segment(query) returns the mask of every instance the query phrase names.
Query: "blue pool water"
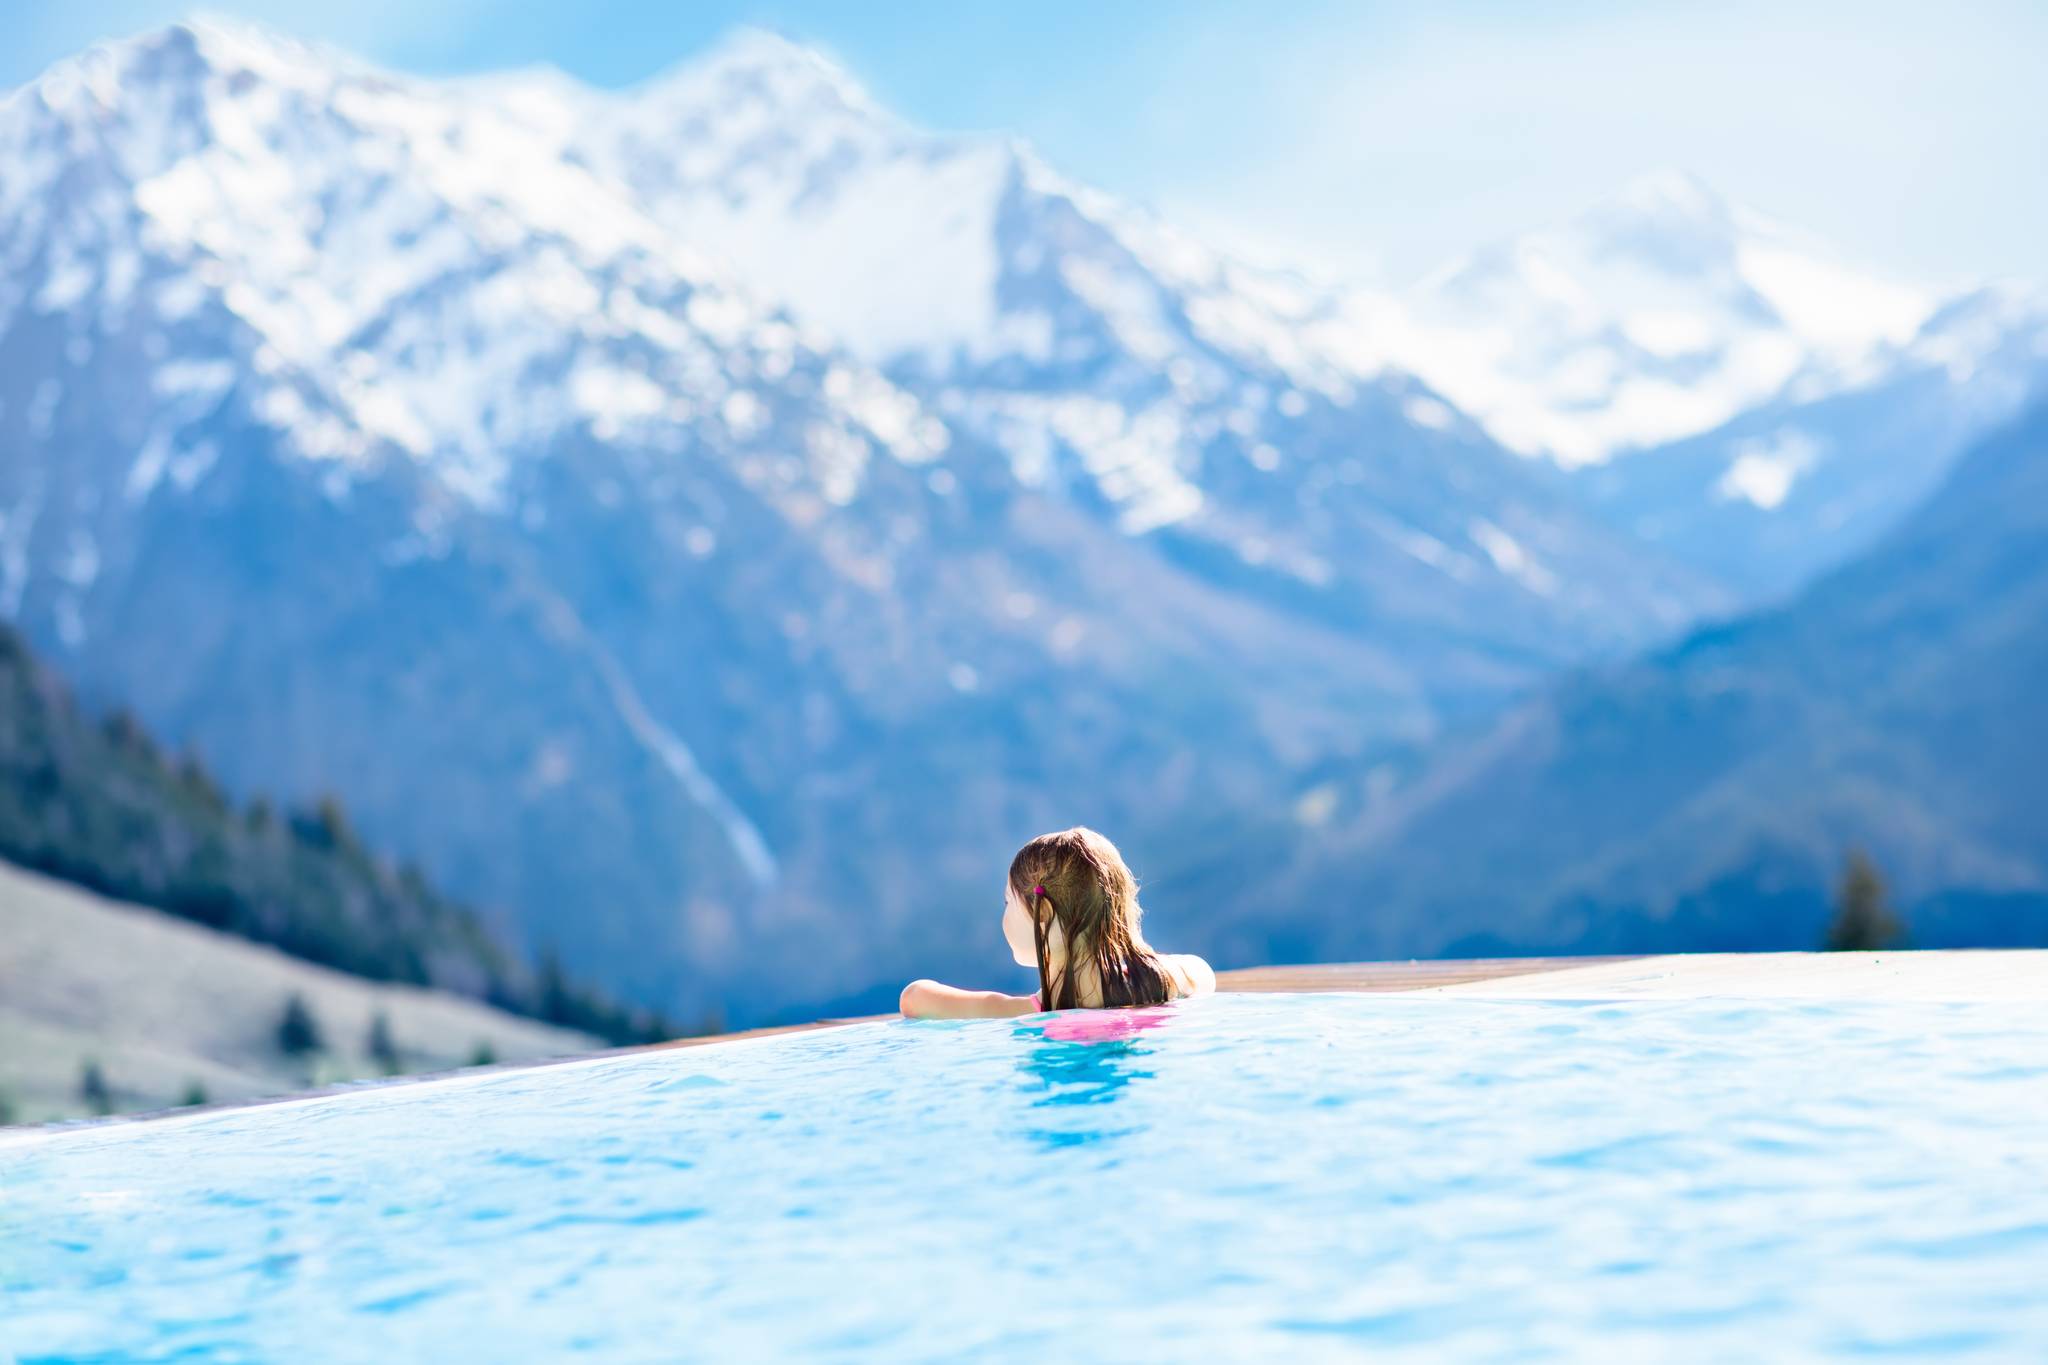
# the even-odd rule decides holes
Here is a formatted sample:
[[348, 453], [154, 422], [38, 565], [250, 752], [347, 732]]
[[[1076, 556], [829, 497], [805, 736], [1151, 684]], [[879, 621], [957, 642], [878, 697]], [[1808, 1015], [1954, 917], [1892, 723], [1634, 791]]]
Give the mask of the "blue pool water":
[[1046, 1020], [884, 1024], [362, 1091], [286, 1104], [0, 1140], [0, 1358], [362, 1360], [908, 1358], [1408, 1355], [1435, 1358], [1773, 1359], [1867, 1355], [2048, 1359], [2048, 1009], [1995, 1006], [1519, 1002], [1336, 995], [1220, 998], [1169, 1009], [1159, 1026], [1097, 1042], [1047, 1036]]

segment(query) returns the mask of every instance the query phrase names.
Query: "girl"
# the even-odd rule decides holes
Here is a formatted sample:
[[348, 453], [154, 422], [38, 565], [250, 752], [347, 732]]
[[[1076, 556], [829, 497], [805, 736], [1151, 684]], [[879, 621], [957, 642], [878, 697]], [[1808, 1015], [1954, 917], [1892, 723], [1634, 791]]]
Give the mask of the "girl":
[[1199, 956], [1158, 954], [1142, 939], [1136, 881], [1112, 842], [1092, 829], [1078, 827], [1033, 838], [1013, 858], [1006, 881], [1003, 929], [1018, 964], [1038, 970], [1039, 991], [1023, 996], [960, 989], [929, 980], [914, 981], [901, 992], [900, 1012], [911, 1018], [982, 1018], [1018, 1016], [1046, 1010], [1154, 1005], [1215, 990], [1214, 972]]

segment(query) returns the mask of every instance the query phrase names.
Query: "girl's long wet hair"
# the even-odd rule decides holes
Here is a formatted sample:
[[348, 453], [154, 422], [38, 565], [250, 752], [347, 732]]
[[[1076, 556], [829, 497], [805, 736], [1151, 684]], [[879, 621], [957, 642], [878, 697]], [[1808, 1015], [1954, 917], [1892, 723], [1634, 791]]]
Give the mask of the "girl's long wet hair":
[[[1074, 965], [1085, 960], [1095, 966], [1105, 1007], [1162, 1004], [1176, 995], [1175, 984], [1156, 953], [1142, 940], [1136, 880], [1113, 844], [1099, 833], [1083, 826], [1035, 837], [1014, 855], [1007, 878], [1032, 919], [1042, 1007], [1048, 1010], [1077, 1008]], [[1050, 958], [1050, 932], [1056, 922], [1067, 946], [1067, 962], [1055, 981]]]

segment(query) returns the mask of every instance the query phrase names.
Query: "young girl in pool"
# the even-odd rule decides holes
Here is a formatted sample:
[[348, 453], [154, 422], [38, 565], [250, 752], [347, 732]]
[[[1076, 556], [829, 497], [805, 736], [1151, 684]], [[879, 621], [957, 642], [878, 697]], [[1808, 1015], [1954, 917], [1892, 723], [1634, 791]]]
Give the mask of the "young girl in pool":
[[1142, 939], [1136, 881], [1112, 842], [1091, 828], [1078, 827], [1032, 839], [1013, 858], [1006, 881], [1003, 929], [1017, 964], [1038, 970], [1039, 991], [1023, 996], [960, 989], [929, 980], [914, 981], [901, 992], [900, 1012], [912, 1018], [982, 1018], [1018, 1016], [1046, 1010], [1154, 1005], [1215, 990], [1214, 972], [1198, 955], [1159, 955]]

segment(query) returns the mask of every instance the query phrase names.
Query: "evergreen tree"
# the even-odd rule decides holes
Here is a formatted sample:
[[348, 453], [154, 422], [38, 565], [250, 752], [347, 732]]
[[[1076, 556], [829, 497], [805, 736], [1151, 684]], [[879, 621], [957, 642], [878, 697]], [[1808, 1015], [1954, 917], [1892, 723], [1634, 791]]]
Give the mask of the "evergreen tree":
[[280, 1050], [289, 1056], [300, 1057], [323, 1050], [324, 1042], [318, 1023], [302, 995], [294, 991], [288, 998], [279, 1026], [277, 1039]]
[[152, 740], [133, 712], [123, 706], [110, 714], [103, 723], [103, 732], [118, 750], [126, 755], [147, 760], [156, 757], [156, 750]]
[[475, 1044], [468, 1066], [487, 1066], [496, 1065], [497, 1055], [491, 1043], [486, 1040], [480, 1040]]
[[330, 793], [319, 798], [314, 813], [316, 827], [329, 848], [343, 850], [354, 848], [356, 840], [345, 809], [339, 797]]
[[179, 1102], [184, 1107], [202, 1106], [209, 1102], [208, 1092], [202, 1083], [196, 1080], [189, 1081]]
[[8, 1126], [16, 1122], [16, 1112], [12, 1099], [4, 1090], [0, 1090], [0, 1127]]
[[245, 813], [245, 822], [251, 831], [261, 834], [267, 834], [275, 828], [277, 821], [275, 808], [266, 796], [258, 795], [250, 803]]
[[176, 779], [211, 815], [224, 815], [229, 809], [227, 799], [219, 786], [196, 753], [187, 753], [177, 762]]
[[436, 896], [419, 865], [412, 860], [405, 860], [398, 867], [397, 876], [399, 887], [408, 898], [421, 902], [433, 901]]
[[538, 1016], [545, 1021], [559, 1025], [568, 1025], [575, 1013], [573, 997], [558, 955], [553, 946], [543, 949], [539, 975]]
[[384, 1075], [397, 1075], [404, 1069], [401, 1056], [392, 1034], [387, 1014], [380, 1009], [374, 1014], [370, 1025], [366, 1047], [368, 1054], [376, 1063]]
[[1886, 886], [1876, 866], [1861, 849], [1850, 850], [1837, 891], [1836, 912], [1827, 932], [1825, 947], [1831, 951], [1873, 951], [1900, 946], [1905, 940], [1905, 927], [1889, 906]]
[[93, 1114], [103, 1116], [112, 1113], [114, 1106], [113, 1096], [97, 1059], [85, 1059], [82, 1067], [79, 1090], [80, 1099]]

